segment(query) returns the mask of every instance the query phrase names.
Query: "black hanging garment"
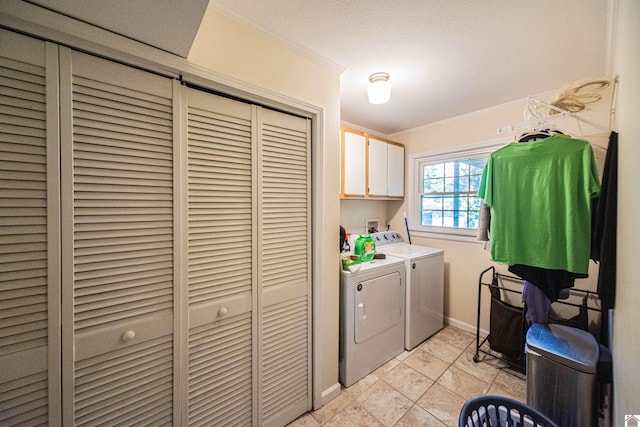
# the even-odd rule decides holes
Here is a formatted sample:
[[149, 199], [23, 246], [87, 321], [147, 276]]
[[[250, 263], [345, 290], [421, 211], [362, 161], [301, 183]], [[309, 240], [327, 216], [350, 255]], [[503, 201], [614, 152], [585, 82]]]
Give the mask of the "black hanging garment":
[[601, 191], [592, 213], [592, 230], [591, 259], [600, 263], [598, 277], [597, 290], [601, 300], [602, 308], [601, 333], [601, 342], [608, 346], [608, 320], [607, 311], [615, 306], [616, 282], [616, 248], [617, 208], [617, 158], [618, 132], [611, 132], [608, 145], [603, 172]]
[[560, 292], [564, 289], [573, 287], [576, 279], [588, 277], [588, 274], [578, 273], [574, 273], [564, 270], [555, 270], [519, 264], [509, 265], [508, 270], [533, 284], [542, 290], [552, 303], [559, 299]]

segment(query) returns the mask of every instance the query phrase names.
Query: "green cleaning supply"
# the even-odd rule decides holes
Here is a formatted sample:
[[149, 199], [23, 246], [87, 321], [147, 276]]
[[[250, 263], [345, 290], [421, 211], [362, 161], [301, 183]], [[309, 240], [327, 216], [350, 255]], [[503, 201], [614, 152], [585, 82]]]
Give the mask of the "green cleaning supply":
[[356, 241], [354, 250], [354, 254], [358, 256], [360, 262], [366, 262], [370, 261], [374, 258], [375, 254], [375, 243], [370, 235], [360, 235]]
[[350, 256], [345, 256], [341, 257], [342, 267], [343, 270], [347, 270], [351, 267], [360, 263], [359, 257], [355, 255], [348, 255]]

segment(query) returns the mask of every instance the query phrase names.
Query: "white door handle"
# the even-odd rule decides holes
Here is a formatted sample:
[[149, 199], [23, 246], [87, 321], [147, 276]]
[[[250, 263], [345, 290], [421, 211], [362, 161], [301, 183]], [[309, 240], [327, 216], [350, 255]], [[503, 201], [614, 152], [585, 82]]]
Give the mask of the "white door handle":
[[132, 341], [135, 337], [136, 335], [134, 331], [133, 330], [129, 330], [124, 333], [123, 333], [121, 337], [121, 341], [126, 343]]

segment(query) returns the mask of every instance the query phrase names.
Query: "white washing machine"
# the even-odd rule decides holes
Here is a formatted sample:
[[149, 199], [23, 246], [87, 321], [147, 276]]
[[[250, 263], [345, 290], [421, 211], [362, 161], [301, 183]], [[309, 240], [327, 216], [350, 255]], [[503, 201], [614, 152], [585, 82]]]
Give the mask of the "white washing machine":
[[346, 388], [356, 382], [404, 351], [404, 307], [405, 285], [405, 265], [402, 259], [389, 256], [385, 259], [378, 259], [352, 267], [352, 271], [343, 270], [341, 278], [340, 321], [340, 354], [339, 369], [340, 381]]
[[443, 315], [444, 297], [444, 250], [409, 244], [405, 243], [403, 238], [398, 232], [379, 232], [371, 235], [376, 244], [376, 251], [391, 256], [404, 259], [406, 270], [405, 330], [404, 346], [407, 350], [411, 350], [444, 327]]

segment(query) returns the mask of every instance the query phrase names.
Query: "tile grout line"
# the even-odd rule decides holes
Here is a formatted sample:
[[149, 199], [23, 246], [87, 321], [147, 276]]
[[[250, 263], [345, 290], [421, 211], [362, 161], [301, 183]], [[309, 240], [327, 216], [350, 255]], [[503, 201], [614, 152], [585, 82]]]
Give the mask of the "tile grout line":
[[[380, 371], [386, 364], [369, 374], [374, 375], [375, 380], [364, 388], [352, 394], [345, 387], [342, 392], [346, 394], [347, 403], [321, 423], [311, 412], [311, 419], [318, 425], [326, 425], [337, 416], [353, 405], [357, 405], [380, 424], [387, 425], [372, 413], [367, 407], [363, 406], [359, 399], [377, 385], [389, 387], [411, 403], [408, 409], [404, 411], [398, 420], [394, 422], [393, 426], [397, 425], [416, 407], [425, 412], [439, 422], [447, 426], [447, 421], [439, 418], [428, 409], [418, 403], [433, 386], [437, 384], [449, 393], [464, 401], [468, 400], [458, 392], [438, 383], [445, 373], [453, 367], [475, 379], [489, 385], [483, 394], [487, 394], [495, 386], [499, 386], [496, 382], [502, 372], [518, 381], [524, 380], [510, 371], [513, 369], [508, 366], [498, 366], [489, 365], [498, 371], [489, 381], [470, 370], [460, 362], [458, 366], [453, 366], [464, 357], [472, 358], [473, 354], [469, 351], [471, 346], [475, 347], [475, 342], [472, 338], [462, 349], [451, 342], [458, 342], [462, 337], [465, 341], [470, 338], [466, 332], [460, 331], [465, 336], [461, 336], [453, 329], [453, 337], [448, 333], [444, 332], [446, 327], [409, 352], [404, 352], [394, 358], [398, 362], [386, 370]], [[415, 399], [395, 387], [385, 379], [389, 374], [398, 369], [401, 365], [405, 368], [414, 371], [432, 383]], [[420, 351], [426, 353], [429, 357], [433, 357], [448, 365], [434, 380], [405, 362]], [[440, 341], [454, 348], [458, 353], [456, 357], [450, 362], [439, 357], [433, 349], [430, 351], [424, 348], [432, 337], [438, 337], [432, 343]], [[472, 362], [475, 364], [480, 362]]]

